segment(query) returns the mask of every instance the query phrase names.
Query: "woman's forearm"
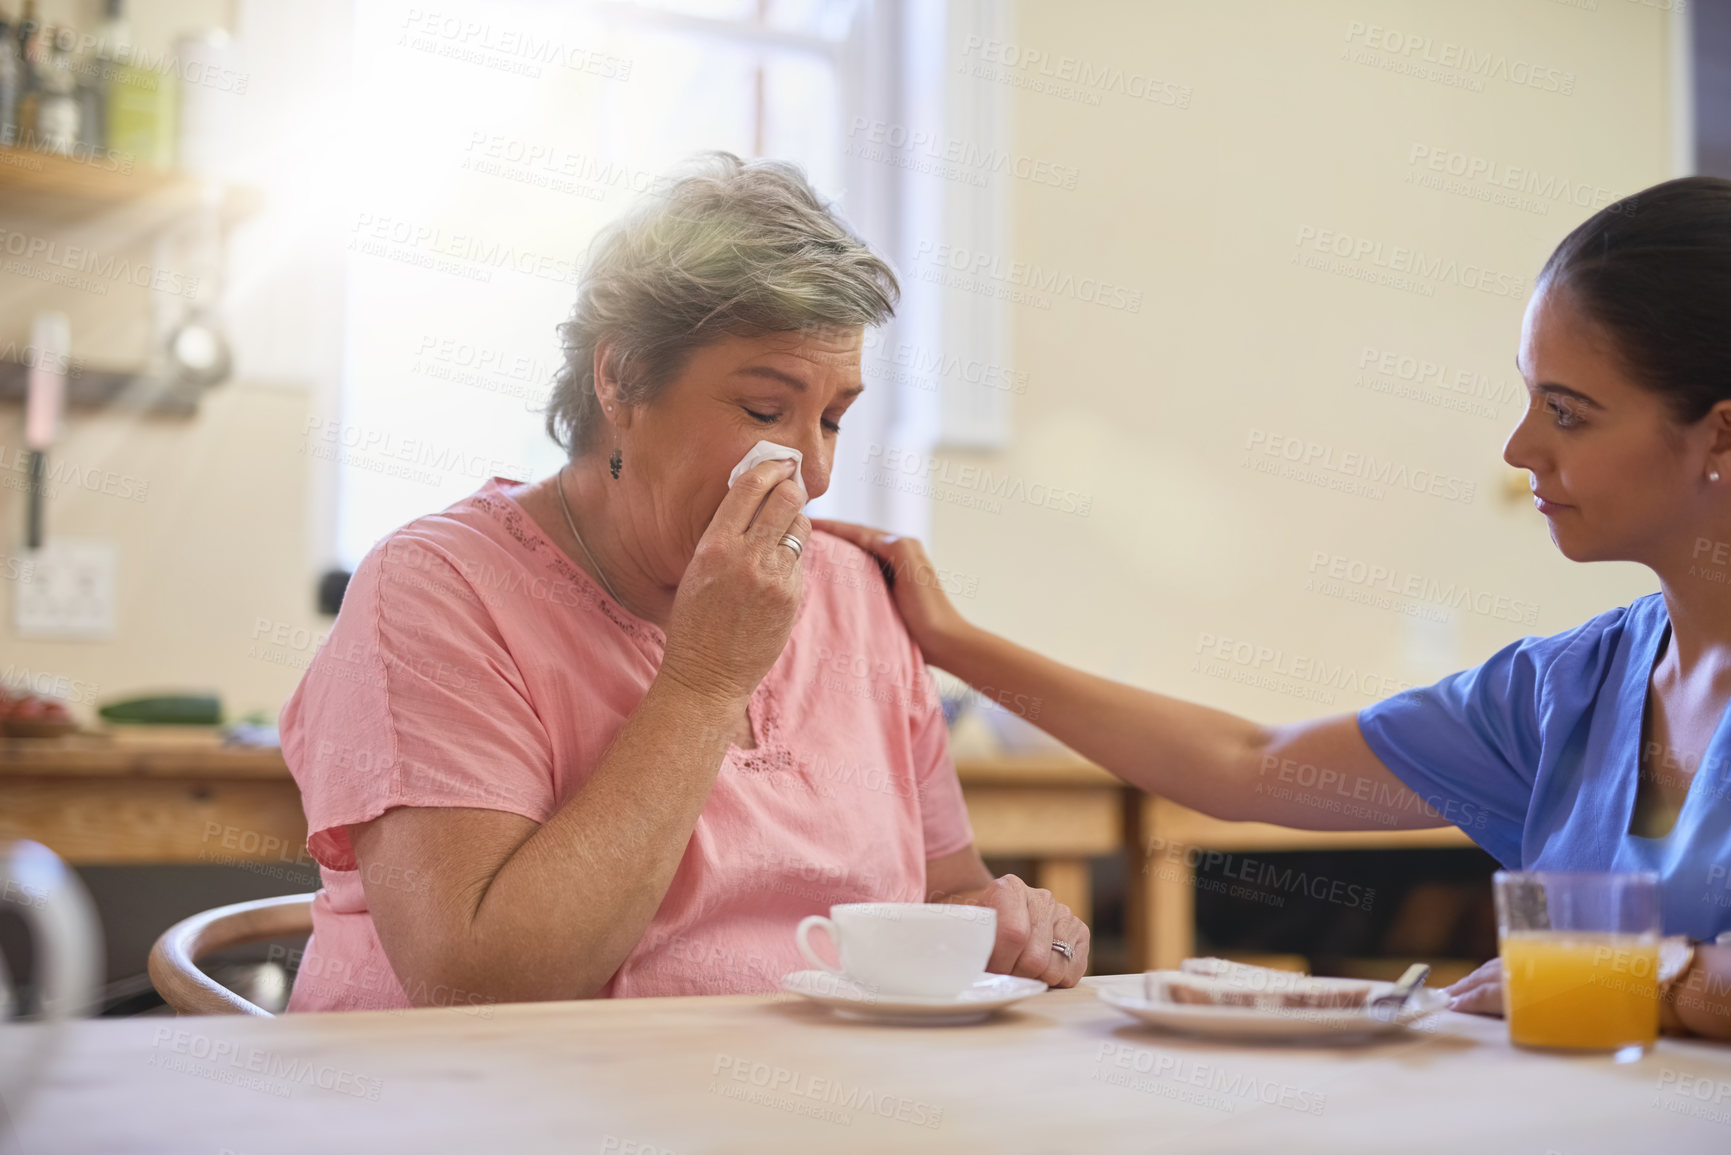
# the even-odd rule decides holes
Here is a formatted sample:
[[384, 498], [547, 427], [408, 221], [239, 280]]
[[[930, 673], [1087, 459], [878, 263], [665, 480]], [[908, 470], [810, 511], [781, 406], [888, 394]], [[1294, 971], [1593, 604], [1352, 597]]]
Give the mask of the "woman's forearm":
[[708, 696], [659, 677], [581, 790], [511, 854], [476, 901], [467, 943], [474, 970], [502, 1000], [592, 997], [602, 989], [641, 938], [672, 882], [733, 734], [743, 703]]
[[984, 630], [968, 626], [925, 655], [928, 660], [961, 678], [993, 702], [1031, 721], [1085, 757], [1140, 788], [1221, 817], [1240, 817], [1246, 785], [1255, 778], [1267, 732], [1255, 723], [1226, 712], [1132, 687], [1074, 669]]

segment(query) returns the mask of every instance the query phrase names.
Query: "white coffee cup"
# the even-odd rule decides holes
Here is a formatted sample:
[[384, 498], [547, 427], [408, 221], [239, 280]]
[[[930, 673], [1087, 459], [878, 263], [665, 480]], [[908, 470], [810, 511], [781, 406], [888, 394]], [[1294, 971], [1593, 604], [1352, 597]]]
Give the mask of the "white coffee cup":
[[[817, 968], [847, 977], [875, 994], [935, 998], [953, 998], [980, 978], [990, 957], [996, 934], [996, 912], [992, 908], [951, 904], [889, 903], [856, 903], [831, 906], [830, 917], [815, 915], [802, 919], [795, 933], [800, 952]], [[839, 968], [823, 960], [808, 942], [811, 931], [820, 927], [826, 931], [840, 956]]]

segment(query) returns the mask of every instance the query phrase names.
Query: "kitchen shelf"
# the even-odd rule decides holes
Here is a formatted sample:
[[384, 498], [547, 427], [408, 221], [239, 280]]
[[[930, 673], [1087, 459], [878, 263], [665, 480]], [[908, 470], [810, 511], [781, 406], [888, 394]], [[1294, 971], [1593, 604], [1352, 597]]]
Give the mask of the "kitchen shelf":
[[[54, 236], [106, 217], [100, 228], [114, 226], [128, 238], [146, 238], [187, 218], [202, 207], [216, 203], [223, 231], [260, 209], [264, 197], [255, 189], [207, 180], [185, 172], [136, 166], [107, 156], [64, 156], [28, 148], [0, 148], [0, 216], [25, 216], [39, 223], [36, 229]], [[170, 380], [156, 380], [140, 369], [95, 369], [75, 364], [66, 377], [67, 408], [109, 408], [169, 416], [195, 415], [202, 389]], [[13, 360], [0, 360], [0, 404], [24, 400], [30, 369]]]
[[[69, 409], [99, 408], [145, 412], [162, 416], [190, 416], [196, 414], [201, 390], [167, 381], [153, 380], [140, 372], [96, 369], [74, 366], [66, 376], [66, 404]], [[21, 403], [25, 400], [30, 369], [27, 365], [14, 361], [0, 360], [0, 403]]]
[[[106, 158], [80, 159], [30, 149], [0, 148], [0, 210], [17, 210], [52, 219], [77, 219], [139, 202], [160, 201], [177, 208], [197, 205], [209, 183], [186, 173], [131, 165]], [[263, 199], [256, 189], [222, 185], [225, 225], [255, 213]]]

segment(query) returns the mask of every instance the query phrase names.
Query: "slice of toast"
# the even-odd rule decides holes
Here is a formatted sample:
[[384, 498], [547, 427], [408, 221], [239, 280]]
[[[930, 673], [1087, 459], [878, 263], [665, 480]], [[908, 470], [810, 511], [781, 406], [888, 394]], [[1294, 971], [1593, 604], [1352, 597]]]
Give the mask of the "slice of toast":
[[1160, 981], [1166, 998], [1173, 1002], [1192, 1005], [1236, 1006], [1260, 1009], [1352, 1009], [1364, 1007], [1375, 985], [1369, 982], [1321, 981], [1311, 976], [1214, 958], [1186, 959], [1180, 964], [1181, 976], [1167, 976]]

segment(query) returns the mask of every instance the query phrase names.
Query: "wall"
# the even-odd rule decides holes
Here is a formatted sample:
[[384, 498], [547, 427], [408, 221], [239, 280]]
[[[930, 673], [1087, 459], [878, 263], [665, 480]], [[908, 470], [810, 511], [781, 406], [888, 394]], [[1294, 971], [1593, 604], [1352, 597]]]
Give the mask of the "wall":
[[[1526, 396], [1513, 363], [1527, 291], [1548, 250], [1596, 205], [1670, 176], [1670, 15], [1632, 0], [1403, 2], [1099, 2], [1086, 5], [1018, 4], [1012, 45], [963, 45], [956, 82], [1014, 84], [1014, 151], [1076, 171], [1075, 189], [1015, 182], [1012, 250], [973, 289], [1013, 291], [1018, 276], [1044, 277], [1051, 289], [1012, 309], [1012, 366], [1027, 377], [1010, 450], [998, 455], [945, 454], [935, 465], [934, 554], [974, 595], [960, 602], [976, 620], [1054, 655], [1108, 675], [1273, 721], [1344, 710], [1475, 662], [1522, 634], [1556, 632], [1656, 588], [1648, 571], [1621, 564], [1579, 567], [1557, 554], [1523, 484], [1499, 459]], [[1140, 294], [1138, 311], [1086, 302], [1088, 277]], [[1286, 437], [1322, 466], [1304, 480], [1256, 470], [1282, 464]], [[1408, 480], [1353, 494], [1337, 487], [1364, 480], [1355, 453]], [[1495, 173], [1430, 185], [1473, 157], [1495, 164]], [[1444, 368], [1403, 381], [1401, 357]], [[1324, 582], [1334, 558], [1362, 581]]]
[[[1272, 719], [1355, 707], [1398, 685], [1435, 678], [1526, 632], [1554, 632], [1652, 588], [1644, 570], [1564, 562], [1525, 497], [1506, 501], [1499, 446], [1521, 409], [1512, 358], [1526, 288], [1548, 250], [1595, 203], [1669, 176], [1670, 17], [1633, 0], [1405, 2], [1025, 2], [1015, 6], [1010, 48], [966, 41], [950, 62], [956, 84], [1006, 85], [1012, 93], [1012, 152], [1075, 174], [1074, 188], [1012, 180], [1011, 242], [970, 285], [990, 293], [1015, 289], [1013, 261], [1035, 265], [1056, 289], [1010, 309], [1013, 445], [1001, 454], [946, 453], [934, 464], [933, 552], [971, 593], [961, 603], [976, 620], [1087, 668]], [[339, 355], [307, 292], [270, 280], [235, 285], [243, 370], [190, 421], [75, 415], [58, 456], [149, 481], [142, 503], [68, 491], [50, 505], [50, 533], [112, 539], [120, 554], [119, 631], [110, 643], [23, 642], [8, 627], [1, 669], [52, 677], [101, 697], [171, 686], [221, 689], [234, 712], [276, 709], [294, 686], [322, 621], [313, 611], [310, 583], [333, 531], [302, 436]], [[1251, 470], [1271, 437], [1293, 438], [1339, 460], [1353, 452], [1475, 493], [1462, 502], [1388, 485], [1376, 499]], [[140, 355], [145, 314], [115, 298], [73, 300], [75, 349], [96, 363]], [[1378, 609], [1334, 594], [1378, 595], [1352, 583], [1315, 590], [1317, 556], [1384, 569], [1446, 601], [1465, 588], [1491, 612], [1404, 598]], [[1438, 191], [1416, 149], [1527, 170], [1535, 183], [1513, 203], [1495, 203], [1483, 178]], [[140, 36], [165, 45], [184, 26], [237, 19], [225, 3], [138, 4]], [[0, 339], [23, 338], [28, 310], [49, 301], [39, 282], [10, 278], [0, 289]], [[1327, 231], [1381, 248], [1328, 270], [1296, 263], [1328, 257], [1303, 243]], [[1441, 273], [1394, 286], [1363, 282], [1400, 248]], [[1445, 368], [1417, 383], [1362, 365], [1367, 348]], [[309, 243], [292, 231], [271, 248], [269, 219], [249, 225], [243, 243], [279, 260]], [[1365, 24], [1431, 39], [1406, 57], [1369, 47]], [[1494, 77], [1425, 65], [1425, 52], [1489, 59]], [[17, 548], [23, 494], [0, 499], [0, 539]], [[1136, 312], [1081, 301], [1099, 280], [1120, 287]], [[1250, 660], [1198, 661], [1209, 639], [1226, 639]], [[309, 104], [286, 127], [318, 132], [330, 114]], [[0, 411], [0, 447], [20, 446], [19, 413]], [[1271, 690], [1233, 681], [1276, 671]], [[1464, 285], [1488, 268], [1490, 293]], [[270, 57], [250, 65], [268, 88]], [[261, 40], [282, 45], [293, 20]], [[1467, 393], [1438, 388], [1466, 373]]]

